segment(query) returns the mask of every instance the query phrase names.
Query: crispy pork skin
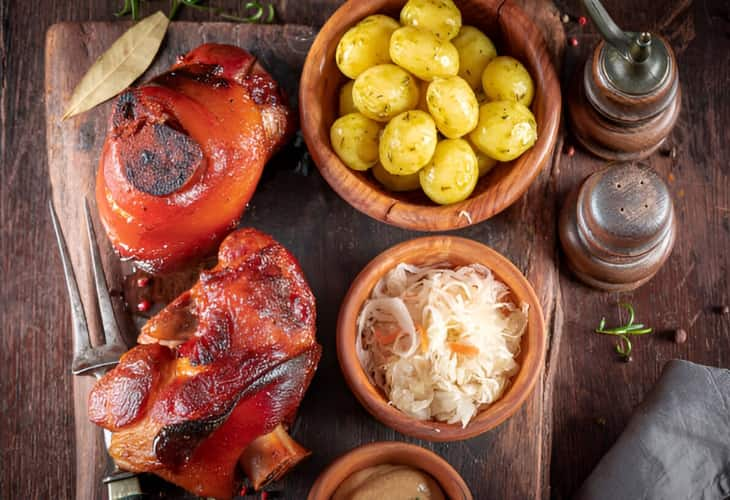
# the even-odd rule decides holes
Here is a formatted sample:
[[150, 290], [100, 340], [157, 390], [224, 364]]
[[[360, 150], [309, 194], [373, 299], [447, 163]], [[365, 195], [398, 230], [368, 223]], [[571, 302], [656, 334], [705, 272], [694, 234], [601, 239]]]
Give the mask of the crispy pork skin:
[[290, 442], [281, 428], [290, 425], [319, 361], [321, 348], [315, 339], [316, 302], [293, 255], [267, 235], [251, 228], [232, 232], [220, 246], [217, 266], [201, 274], [198, 282], [145, 324], [139, 339], [147, 343], [136, 346], [123, 356], [119, 364], [96, 383], [89, 397], [89, 417], [94, 423], [113, 431], [110, 454], [122, 469], [138, 472], [152, 472], [200, 496], [230, 498], [234, 491], [237, 463], [263, 463], [268, 465], [246, 471], [258, 487], [270, 478], [278, 477], [308, 453]]
[[211, 252], [237, 223], [254, 191], [265, 164], [278, 148], [288, 140], [295, 128], [295, 121], [276, 82], [248, 52], [230, 45], [206, 44], [181, 57], [171, 70], [138, 87], [126, 90], [116, 100], [97, 172], [96, 195], [100, 216], [112, 244], [121, 257], [134, 259], [145, 269], [152, 272], [170, 270], [198, 256]]

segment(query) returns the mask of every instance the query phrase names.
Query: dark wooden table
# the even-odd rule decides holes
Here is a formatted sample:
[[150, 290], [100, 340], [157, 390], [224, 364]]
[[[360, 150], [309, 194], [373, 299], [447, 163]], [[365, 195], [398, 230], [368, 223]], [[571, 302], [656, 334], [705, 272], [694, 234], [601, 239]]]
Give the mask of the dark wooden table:
[[[716, 307], [730, 303], [728, 276], [730, 240], [730, 136], [730, 99], [725, 88], [730, 79], [730, 7], [726, 1], [620, 1], [605, 2], [619, 24], [632, 30], [647, 29], [667, 35], [678, 54], [683, 96], [683, 111], [664, 154], [656, 154], [648, 161], [668, 182], [676, 204], [680, 235], [673, 255], [655, 279], [632, 294], [602, 294], [577, 283], [566, 270], [556, 245], [556, 215], [566, 191], [602, 163], [579, 150], [572, 158], [560, 153], [526, 196], [500, 216], [460, 233], [490, 244], [507, 255], [539, 286], [550, 330], [549, 355], [543, 380], [525, 411], [543, 416], [537, 437], [526, 428], [524, 435], [538, 440], [542, 454], [532, 463], [508, 463], [500, 446], [479, 450], [466, 443], [471, 455], [450, 459], [471, 470], [483, 461], [503, 461], [503, 474], [482, 478], [489, 498], [569, 497], [622, 430], [637, 403], [657, 379], [666, 360], [678, 358], [730, 368], [730, 316], [718, 314]], [[0, 370], [0, 498], [72, 498], [74, 480], [73, 404], [71, 398], [69, 312], [46, 206], [50, 193], [45, 154], [43, 66], [44, 31], [57, 21], [112, 20], [117, 3], [94, 0], [28, 2], [0, 1], [0, 150], [2, 174], [0, 181], [0, 257], [2, 264]], [[283, 226], [277, 230], [308, 268], [321, 270], [319, 277], [310, 276], [320, 301], [320, 338], [326, 350], [334, 348], [333, 329], [338, 304], [353, 276], [379, 251], [416, 234], [380, 225], [355, 212], [329, 190], [324, 198], [315, 201], [335, 211], [323, 221], [312, 221], [320, 236], [338, 238], [328, 250], [308, 247], [306, 241], [295, 242], [295, 232]], [[591, 333], [601, 315], [618, 320], [618, 301], [633, 302], [642, 321], [656, 327], [661, 333], [636, 342], [633, 363], [623, 364], [614, 357], [612, 340]], [[320, 25], [338, 4], [337, 0], [280, 0], [276, 2], [280, 21]], [[365, 439], [400, 438], [381, 426], [367, 435], [357, 429], [341, 440], [322, 435], [326, 450], [304, 467], [313, 475], [333, 457]], [[333, 356], [326, 356], [320, 371], [333, 379], [316, 383], [302, 410], [310, 414], [329, 397], [324, 389], [346, 394]], [[567, 83], [576, 64], [596, 39], [591, 29], [572, 22], [565, 26], [568, 37], [575, 36], [580, 45], [567, 48], [562, 70]], [[367, 418], [352, 397], [342, 407], [336, 424], [349, 429], [351, 420]], [[520, 436], [520, 415], [478, 444], [500, 444], [499, 433]], [[689, 341], [675, 346], [666, 332], [678, 327], [688, 330]], [[577, 1], [556, 2], [559, 11], [579, 16]], [[187, 9], [181, 19], [208, 20], [209, 15]], [[264, 207], [249, 214], [253, 224], [268, 214]], [[513, 233], [524, 229], [526, 219], [534, 228], [526, 238]], [[315, 186], [324, 182], [315, 172], [306, 182]], [[517, 436], [509, 446], [533, 446]], [[294, 200], [284, 202], [284, 208], [298, 208]], [[234, 9], [235, 1], [220, 3]], [[448, 448], [435, 448], [446, 455]]]

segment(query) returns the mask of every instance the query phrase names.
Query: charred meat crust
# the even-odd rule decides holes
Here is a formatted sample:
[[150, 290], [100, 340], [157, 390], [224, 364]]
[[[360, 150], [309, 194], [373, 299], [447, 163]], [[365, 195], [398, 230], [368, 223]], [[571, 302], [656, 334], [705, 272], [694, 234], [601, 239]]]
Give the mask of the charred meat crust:
[[251, 54], [237, 47], [217, 44], [205, 44], [185, 55], [167, 72], [136, 88], [131, 88], [121, 94], [115, 103], [97, 175], [96, 199], [101, 219], [114, 248], [122, 257], [136, 260], [140, 267], [152, 272], [172, 270], [211, 252], [237, 222], [251, 197], [266, 162], [291, 136], [296, 128], [295, 119], [279, 86]]
[[186, 184], [202, 161], [203, 157], [202, 151], [199, 145], [187, 135], [178, 131], [163, 122], [143, 126], [135, 136], [136, 140], [131, 149], [137, 150], [127, 152], [128, 159], [125, 165], [126, 178], [135, 189], [156, 196], [164, 196], [174, 193]]
[[[122, 468], [138, 472], [153, 472], [201, 496], [231, 497], [238, 459], [250, 443], [281, 425], [291, 424], [322, 353], [315, 339], [316, 311], [314, 297], [295, 258], [268, 235], [252, 229], [242, 229], [230, 234], [220, 246], [217, 266], [202, 273], [197, 283], [144, 325], [140, 338], [146, 342], [133, 348], [93, 388], [89, 402], [89, 414], [92, 421], [113, 431], [110, 454]], [[297, 452], [284, 463], [273, 457], [262, 457], [275, 473], [252, 468], [257, 477], [281, 474], [307, 454]], [[183, 342], [172, 349], [156, 342]]]
[[[275, 383], [290, 378], [296, 378], [298, 374], [305, 373], [318, 363], [322, 348], [316, 345], [298, 356], [289, 359], [277, 365], [258, 378], [238, 393], [222, 413], [195, 420], [190, 420], [165, 426], [158, 434], [154, 441], [155, 453], [159, 461], [167, 467], [178, 468], [187, 462], [199, 444], [220, 426], [224, 423], [239, 402]], [[293, 413], [287, 416], [287, 422], [293, 417]]]

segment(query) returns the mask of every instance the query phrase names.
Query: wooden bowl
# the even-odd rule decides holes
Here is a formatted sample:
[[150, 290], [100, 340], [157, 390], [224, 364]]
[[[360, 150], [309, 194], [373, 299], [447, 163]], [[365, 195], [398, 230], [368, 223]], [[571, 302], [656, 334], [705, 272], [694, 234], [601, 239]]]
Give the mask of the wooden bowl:
[[330, 129], [338, 113], [339, 88], [347, 79], [338, 69], [335, 60], [336, 47], [343, 34], [364, 17], [377, 13], [389, 14], [396, 18], [406, 0], [349, 0], [334, 13], [316, 37], [305, 62], [301, 79], [299, 96], [301, 125], [306, 143], [321, 173], [333, 189], [352, 206], [378, 220], [407, 229], [426, 231], [441, 231], [465, 227], [484, 220], [504, 210], [522, 195], [549, 159], [556, 140], [561, 112], [561, 98], [559, 82], [540, 30], [512, 0], [454, 0], [461, 10], [464, 24], [479, 27], [496, 43], [499, 53], [514, 56], [526, 65], [535, 82], [535, 97], [531, 107], [537, 121], [538, 139], [533, 147], [516, 160], [500, 164], [480, 180], [470, 198], [460, 203], [442, 206], [433, 203], [419, 190], [407, 193], [390, 192], [375, 180], [371, 173], [352, 171], [341, 162], [330, 145]]
[[435, 453], [415, 445], [398, 442], [376, 442], [359, 447], [349, 452], [336, 460], [317, 479], [309, 493], [307, 500], [329, 500], [341, 483], [352, 474], [368, 467], [384, 464], [398, 464], [407, 465], [424, 471], [431, 475], [441, 487], [446, 497], [452, 500], [472, 500], [472, 495], [467, 485], [455, 469]]
[[[410, 240], [392, 247], [379, 255], [366, 266], [355, 279], [344, 300], [338, 317], [336, 338], [338, 359], [346, 381], [354, 394], [364, 407], [380, 422], [404, 434], [421, 439], [433, 441], [455, 441], [475, 437], [497, 426], [516, 412], [532, 391], [543, 366], [546, 352], [545, 327], [540, 303], [530, 283], [508, 259], [485, 245], [469, 239], [446, 236], [433, 236]], [[519, 370], [500, 399], [476, 415], [467, 426], [415, 419], [388, 404], [388, 399], [382, 391], [371, 383], [356, 354], [356, 321], [363, 304], [378, 281], [390, 270], [400, 263], [423, 265], [435, 264], [447, 262], [454, 267], [478, 263], [490, 269], [496, 278], [508, 286], [511, 291], [510, 299], [516, 304], [529, 303], [528, 324], [521, 341], [521, 348], [516, 360], [519, 364]]]

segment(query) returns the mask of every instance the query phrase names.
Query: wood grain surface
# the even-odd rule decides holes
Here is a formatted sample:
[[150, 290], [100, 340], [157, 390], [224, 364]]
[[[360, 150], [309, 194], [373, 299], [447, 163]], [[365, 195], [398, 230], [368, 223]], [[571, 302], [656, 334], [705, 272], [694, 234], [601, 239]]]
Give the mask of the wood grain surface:
[[[552, 423], [551, 496], [558, 499], [569, 498], [620, 434], [638, 403], [657, 380], [666, 361], [677, 358], [730, 369], [730, 315], [718, 314], [718, 306], [730, 303], [730, 180], [728, 119], [730, 103], [726, 88], [730, 75], [730, 54], [727, 35], [730, 31], [730, 6], [725, 2], [660, 1], [638, 0], [631, 2], [605, 2], [608, 10], [622, 28], [633, 31], [647, 30], [665, 35], [676, 52], [682, 93], [682, 110], [667, 143], [646, 160], [667, 182], [674, 202], [677, 220], [677, 240], [671, 256], [652, 281], [630, 293], [606, 293], [591, 289], [574, 280], [561, 256], [559, 261], [560, 280], [556, 290], [556, 311], [547, 379], [552, 387]], [[631, 302], [636, 308], [637, 320], [658, 329], [658, 333], [636, 340], [631, 364], [619, 361], [611, 338], [591, 333], [603, 314], [611, 327], [627, 317], [619, 309], [618, 302]], [[556, 177], [558, 205], [578, 182], [607, 162], [590, 156], [577, 145], [574, 157], [563, 156]], [[567, 37], [576, 37], [580, 45], [565, 50], [563, 85], [567, 86], [582, 61], [597, 41], [595, 30], [572, 23], [566, 27]], [[680, 346], [672, 342], [673, 330], [681, 327], [688, 332], [688, 341]], [[560, 8], [575, 16], [580, 15], [579, 1], [560, 3]], [[569, 134], [565, 144], [576, 144]]]
[[[562, 155], [511, 209], [460, 234], [487, 243], [511, 258], [532, 282], [542, 302], [551, 333], [546, 374], [522, 412], [486, 436], [451, 449], [450, 445], [431, 446], [461, 472], [470, 468], [484, 495], [475, 498], [568, 498], [618, 436], [638, 402], [657, 379], [664, 363], [673, 357], [730, 368], [730, 317], [717, 314], [717, 306], [729, 303], [730, 187], [728, 120], [730, 105], [725, 86], [730, 79], [730, 7], [723, 1], [664, 0], [610, 1], [604, 2], [616, 21], [629, 29], [651, 29], [668, 37], [677, 53], [683, 95], [682, 110], [666, 151], [676, 150], [676, 154], [657, 153], [649, 160], [669, 183], [678, 215], [678, 241], [672, 256], [653, 281], [629, 294], [604, 294], [579, 285], [566, 270], [556, 246], [557, 212], [567, 191], [602, 163], [579, 150], [573, 157]], [[51, 24], [61, 21], [112, 21], [119, 4], [100, 0], [65, 2], [8, 0], [0, 3], [0, 218], [2, 226], [0, 254], [3, 283], [0, 293], [0, 498], [74, 498], [75, 464], [69, 311], [46, 205], [51, 195], [44, 130], [44, 33]], [[300, 258], [318, 296], [320, 316], [319, 335], [328, 353], [334, 352], [335, 319], [340, 300], [357, 272], [382, 249], [416, 235], [379, 224], [349, 208], [316, 174], [301, 178], [287, 164], [272, 169], [260, 186], [245, 221], [273, 233]], [[320, 444], [318, 453], [285, 482], [286, 491], [305, 491], [308, 483], [330, 460], [358, 444], [377, 439], [404, 439], [371, 420], [347, 390], [333, 355], [325, 356], [302, 410], [302, 423], [296, 431]], [[590, 333], [601, 314], [618, 321], [617, 300], [631, 300], [637, 307], [638, 319], [663, 331], [683, 326], [689, 333], [687, 344], [675, 345], [664, 334], [643, 338], [635, 345], [634, 363], [622, 364], [615, 359], [611, 339]], [[338, 0], [277, 0], [278, 21], [320, 26], [339, 4]], [[567, 49], [563, 85], [596, 39], [592, 28], [572, 22], [565, 26], [568, 36], [576, 36], [580, 46]], [[528, 4], [528, 12], [557, 23], [558, 17], [539, 0]], [[581, 13], [576, 0], [557, 0], [559, 10], [577, 17]], [[184, 8], [181, 19], [203, 21], [213, 19], [206, 13]], [[564, 42], [562, 35], [546, 41], [557, 55]], [[524, 452], [540, 450], [534, 459], [515, 457], [514, 448]], [[232, 0], [210, 2], [235, 11], [240, 4]], [[333, 419], [328, 426], [314, 427], [321, 413]], [[145, 9], [164, 8], [167, 2], [147, 2]], [[275, 218], [281, 213], [295, 214], [295, 219]], [[301, 191], [308, 193], [304, 200], [290, 195]]]

